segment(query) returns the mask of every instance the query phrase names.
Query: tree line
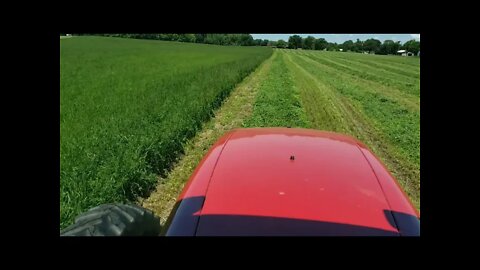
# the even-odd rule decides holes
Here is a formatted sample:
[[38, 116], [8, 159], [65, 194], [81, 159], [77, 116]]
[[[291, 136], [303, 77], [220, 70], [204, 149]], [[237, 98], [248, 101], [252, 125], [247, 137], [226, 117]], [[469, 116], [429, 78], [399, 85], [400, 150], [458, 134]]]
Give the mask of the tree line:
[[186, 42], [195, 43], [202, 43], [220, 45], [245, 46], [267, 46], [267, 40], [254, 40], [250, 34], [169, 34], [150, 34], [152, 33], [144, 34], [133, 34], [123, 33], [121, 34], [73, 34], [76, 35], [92, 35], [114, 37], [128, 38], [141, 39], [148, 39], [170, 41]]
[[362, 41], [358, 39], [354, 43], [351, 39], [340, 44], [328, 42], [323, 38], [317, 39], [311, 36], [304, 38], [297, 35], [294, 35], [289, 37], [288, 43], [282, 40], [277, 41], [276, 47], [294, 49], [318, 50], [339, 51], [339, 50], [363, 53], [371, 53], [387, 55], [388, 54], [396, 54], [398, 50], [405, 50], [413, 53], [416, 55], [420, 50], [420, 42], [413, 39], [408, 41], [403, 44], [400, 41], [386, 40], [383, 43], [379, 40], [373, 38]]
[[298, 35], [293, 35], [289, 37], [288, 41], [280, 40], [276, 41], [272, 41], [265, 39], [255, 39], [249, 34], [150, 34], [123, 34], [73, 34], [76, 35], [96, 35], [114, 37], [142, 39], [148, 39], [185, 42], [221, 45], [242, 46], [268, 46], [280, 48], [314, 50], [347, 51], [363, 53], [388, 54], [396, 54], [398, 50], [405, 50], [417, 54], [420, 50], [420, 42], [413, 39], [402, 44], [400, 41], [386, 40], [383, 43], [379, 40], [373, 38], [362, 41], [358, 39], [354, 42], [351, 39], [340, 44], [329, 42], [322, 38], [317, 38], [310, 36], [303, 38]]

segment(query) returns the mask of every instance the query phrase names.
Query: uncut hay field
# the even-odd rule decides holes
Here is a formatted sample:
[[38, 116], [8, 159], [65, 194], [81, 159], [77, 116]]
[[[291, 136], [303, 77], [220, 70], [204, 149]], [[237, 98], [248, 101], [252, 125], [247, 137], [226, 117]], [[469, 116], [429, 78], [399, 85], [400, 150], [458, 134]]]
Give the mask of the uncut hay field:
[[102, 203], [111, 202], [133, 201], [137, 196], [145, 196], [182, 150], [182, 144], [196, 133], [202, 123], [211, 117], [213, 111], [239, 82], [272, 54], [272, 49], [263, 47], [233, 47], [185, 43], [96, 37], [77, 37], [60, 40], [60, 224], [62, 229], [72, 223], [74, 217], [83, 211]]
[[108, 202], [135, 201], [157, 213], [164, 222], [184, 184], [210, 146], [225, 132], [233, 128], [285, 126], [310, 128], [345, 133], [360, 139], [381, 159], [396, 178], [416, 207], [420, 209], [420, 59], [416, 57], [366, 55], [354, 53], [277, 49], [262, 47], [241, 47], [97, 37], [77, 37], [61, 40], [61, 124], [61, 166], [60, 209], [61, 227], [69, 226], [75, 216], [91, 207]]

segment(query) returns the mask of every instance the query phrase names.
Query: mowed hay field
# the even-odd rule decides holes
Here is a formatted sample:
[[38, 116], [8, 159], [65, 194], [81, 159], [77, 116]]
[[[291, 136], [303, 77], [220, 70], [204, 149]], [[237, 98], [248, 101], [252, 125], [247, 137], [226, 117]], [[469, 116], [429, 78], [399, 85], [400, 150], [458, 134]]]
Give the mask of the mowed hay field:
[[294, 50], [281, 49], [274, 52], [270, 70], [259, 87], [252, 115], [242, 126], [249, 127], [286, 126], [310, 128], [338, 132], [351, 135], [362, 141], [378, 156], [397, 179], [416, 207], [420, 209], [420, 61], [418, 57], [366, 55], [354, 53]]
[[382, 161], [396, 178], [415, 206], [420, 209], [420, 150], [419, 59], [394, 56], [365, 55], [353, 53], [342, 53], [275, 49], [273, 55], [235, 89], [212, 119], [202, 127], [202, 131], [188, 142], [186, 152], [179, 163], [164, 177], [150, 197], [142, 202], [142, 206], [151, 209], [160, 217], [162, 224], [166, 221], [175, 202], [184, 185], [212, 144], [226, 132], [234, 128], [249, 127], [297, 127], [331, 131], [348, 134], [364, 142]]
[[182, 151], [185, 141], [195, 135], [202, 124], [212, 116], [213, 112], [236, 85], [272, 54], [272, 49], [264, 47], [241, 47], [99, 37], [76, 37], [60, 40], [60, 227], [64, 228], [73, 222], [73, 218], [81, 212], [103, 203], [133, 201], [138, 197], [145, 196], [156, 185], [158, 177], [165, 174]]

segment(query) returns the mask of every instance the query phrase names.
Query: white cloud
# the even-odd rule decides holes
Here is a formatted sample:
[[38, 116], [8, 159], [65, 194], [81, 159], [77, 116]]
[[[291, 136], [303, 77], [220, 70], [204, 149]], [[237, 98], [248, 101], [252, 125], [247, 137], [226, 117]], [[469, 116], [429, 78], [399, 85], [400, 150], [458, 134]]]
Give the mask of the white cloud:
[[410, 36], [416, 40], [420, 40], [420, 34], [410, 34]]

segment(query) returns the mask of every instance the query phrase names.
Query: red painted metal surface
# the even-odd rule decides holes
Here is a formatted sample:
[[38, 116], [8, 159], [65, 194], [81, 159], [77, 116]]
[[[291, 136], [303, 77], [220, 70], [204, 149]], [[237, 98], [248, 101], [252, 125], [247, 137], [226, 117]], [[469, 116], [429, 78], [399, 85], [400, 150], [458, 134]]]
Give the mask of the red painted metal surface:
[[372, 167], [375, 173], [380, 185], [381, 185], [390, 206], [390, 210], [415, 216], [420, 217], [420, 214], [415, 207], [414, 207], [401, 187], [385, 166], [379, 160], [371, 151], [365, 148], [361, 148], [362, 151]]
[[376, 157], [359, 141], [351, 137], [334, 133], [303, 129], [277, 128], [254, 128], [252, 129], [239, 129], [229, 132], [216, 143], [198, 166], [179, 198], [181, 200], [196, 197], [204, 197], [203, 207], [194, 213], [202, 221], [202, 216], [242, 216], [263, 217], [315, 221], [359, 226], [397, 233], [397, 227], [386, 219], [385, 211], [392, 210], [409, 215], [418, 216], [418, 214], [394, 179]]
[[198, 165], [187, 183], [184, 188], [182, 192], [179, 196], [178, 200], [181, 200], [185, 198], [190, 198], [194, 197], [205, 196], [209, 182], [218, 159], [228, 138], [236, 131], [234, 130], [227, 133], [223, 136], [213, 145], [209, 151]]

